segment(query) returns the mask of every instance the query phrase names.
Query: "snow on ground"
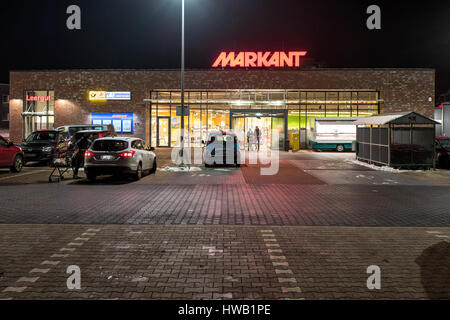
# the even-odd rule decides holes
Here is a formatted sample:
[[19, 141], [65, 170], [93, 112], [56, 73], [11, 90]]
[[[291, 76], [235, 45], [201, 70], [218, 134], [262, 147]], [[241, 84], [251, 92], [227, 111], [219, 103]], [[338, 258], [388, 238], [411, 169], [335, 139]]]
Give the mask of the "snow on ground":
[[183, 167], [172, 167], [166, 166], [165, 168], [161, 169], [161, 171], [166, 172], [197, 172], [202, 171], [202, 168], [198, 167], [187, 167], [189, 166]]
[[391, 167], [385, 166], [379, 166], [371, 164], [354, 159], [347, 159], [343, 161], [350, 163], [366, 167], [374, 170], [387, 172], [396, 173], [404, 173], [408, 172], [423, 173], [429, 172], [429, 170], [414, 170], [396, 169]]

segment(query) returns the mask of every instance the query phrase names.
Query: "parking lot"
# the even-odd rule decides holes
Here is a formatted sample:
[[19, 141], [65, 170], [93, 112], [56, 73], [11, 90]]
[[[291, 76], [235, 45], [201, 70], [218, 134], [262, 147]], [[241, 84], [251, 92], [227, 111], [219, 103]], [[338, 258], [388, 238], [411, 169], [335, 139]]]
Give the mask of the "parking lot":
[[[34, 164], [27, 165], [19, 175], [0, 171], [0, 196], [2, 203], [0, 218], [0, 299], [100, 298], [193, 299], [395, 299], [449, 298], [449, 265], [450, 215], [448, 211], [448, 194], [450, 190], [449, 171], [409, 172], [383, 171], [354, 161], [354, 153], [280, 153], [280, 169], [275, 176], [260, 176], [258, 165], [206, 168], [200, 165], [181, 170], [172, 164], [169, 149], [156, 150], [159, 168], [155, 174], [147, 175], [139, 181], [104, 176], [92, 183], [85, 179], [73, 180], [69, 173], [62, 182], [47, 182], [51, 168]], [[382, 271], [382, 289], [373, 291], [366, 288], [367, 266], [378, 265]], [[66, 284], [68, 265], [78, 265], [83, 273], [81, 290], [68, 290]]]

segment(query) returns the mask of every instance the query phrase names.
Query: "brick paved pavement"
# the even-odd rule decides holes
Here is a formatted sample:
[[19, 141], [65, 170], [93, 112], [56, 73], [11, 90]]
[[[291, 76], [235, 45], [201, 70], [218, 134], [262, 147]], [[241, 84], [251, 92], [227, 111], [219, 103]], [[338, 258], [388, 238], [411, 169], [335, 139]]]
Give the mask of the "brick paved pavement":
[[[0, 268], [0, 299], [108, 298], [133, 299], [139, 298], [150, 299], [403, 299], [450, 298], [450, 228], [387, 228], [279, 227], [193, 226], [156, 226], [0, 225]], [[81, 269], [81, 290], [68, 290], [66, 284], [67, 277], [66, 270], [69, 265], [78, 265]], [[381, 267], [381, 290], [368, 290], [366, 284], [368, 276], [366, 270], [371, 264]], [[73, 248], [73, 251], [64, 251], [62, 256], [61, 248]]]
[[70, 186], [53, 184], [43, 188], [39, 185], [32, 185], [0, 187], [1, 210], [0, 223], [121, 224], [203, 224], [208, 225], [219, 224], [335, 226], [450, 226], [450, 215], [448, 203], [449, 187], [381, 186], [262, 185], [149, 185], [89, 186]]

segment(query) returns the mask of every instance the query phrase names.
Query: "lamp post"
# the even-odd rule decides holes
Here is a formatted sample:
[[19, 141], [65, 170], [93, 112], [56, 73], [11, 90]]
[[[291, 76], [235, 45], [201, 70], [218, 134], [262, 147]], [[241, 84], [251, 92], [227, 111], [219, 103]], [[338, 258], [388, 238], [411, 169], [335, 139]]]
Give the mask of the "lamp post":
[[184, 107], [184, 70], [185, 66], [184, 59], [184, 31], [185, 9], [185, 0], [182, 0], [182, 20], [181, 43], [181, 124], [180, 147], [180, 151], [181, 161], [180, 166], [184, 166], [184, 112], [185, 108]]

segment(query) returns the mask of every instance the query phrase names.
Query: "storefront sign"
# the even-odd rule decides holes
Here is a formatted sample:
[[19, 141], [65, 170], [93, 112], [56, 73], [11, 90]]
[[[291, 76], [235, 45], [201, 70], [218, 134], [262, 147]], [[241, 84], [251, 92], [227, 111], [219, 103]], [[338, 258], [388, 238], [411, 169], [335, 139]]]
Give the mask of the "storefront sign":
[[100, 101], [125, 100], [131, 100], [131, 92], [115, 92], [95, 91], [90, 91], [89, 94], [89, 100], [92, 101]]
[[305, 51], [293, 51], [291, 52], [238, 52], [240, 53], [232, 52], [221, 52], [219, 56], [214, 63], [212, 67], [215, 68], [235, 67], [252, 68], [287, 68], [285, 67], [294, 68], [300, 68], [301, 57], [306, 56], [307, 52]]
[[27, 94], [26, 95], [26, 101], [37, 101], [42, 102], [51, 101], [52, 99], [53, 98], [49, 95], [45, 96], [39, 95], [35, 96], [31, 96]]
[[116, 132], [119, 133], [133, 133], [133, 113], [91, 113], [91, 124], [101, 125], [113, 125]]

